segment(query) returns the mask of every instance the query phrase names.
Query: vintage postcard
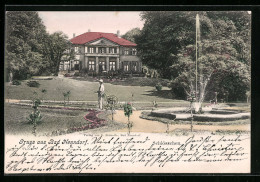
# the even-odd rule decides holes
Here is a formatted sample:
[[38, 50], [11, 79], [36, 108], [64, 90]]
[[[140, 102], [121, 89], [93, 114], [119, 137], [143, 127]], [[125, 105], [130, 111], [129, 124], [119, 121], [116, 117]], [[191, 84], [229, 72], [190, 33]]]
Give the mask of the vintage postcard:
[[4, 173], [9, 175], [18, 174], [43, 174], [68, 173], [72, 174], [109, 173], [250, 173], [251, 145], [251, 99], [251, 11], [245, 11], [78, 11], [6, 11], [5, 16], [5, 101], [4, 129], [5, 135]]

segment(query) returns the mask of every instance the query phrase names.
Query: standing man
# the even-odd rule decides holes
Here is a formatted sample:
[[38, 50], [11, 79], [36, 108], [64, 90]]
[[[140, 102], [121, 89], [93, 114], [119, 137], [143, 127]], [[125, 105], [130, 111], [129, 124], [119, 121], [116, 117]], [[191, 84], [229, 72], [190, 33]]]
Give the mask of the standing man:
[[99, 109], [103, 110], [101, 109], [103, 109], [103, 104], [104, 90], [104, 86], [103, 81], [101, 78], [99, 81], [100, 84], [98, 92], [98, 99]]

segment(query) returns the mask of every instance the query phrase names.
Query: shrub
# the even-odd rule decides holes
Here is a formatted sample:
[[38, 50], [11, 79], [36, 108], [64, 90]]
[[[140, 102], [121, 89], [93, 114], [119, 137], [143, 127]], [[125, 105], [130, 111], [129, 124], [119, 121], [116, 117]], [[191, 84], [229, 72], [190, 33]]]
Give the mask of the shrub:
[[71, 74], [67, 73], [65, 73], [64, 76], [67, 77], [71, 77]]
[[162, 90], [162, 86], [159, 82], [158, 85], [157, 83], [155, 87], [157, 91], [161, 91]]
[[30, 87], [37, 87], [37, 89], [40, 85], [40, 83], [36, 81], [30, 81], [26, 83], [28, 84], [27, 85]]
[[14, 85], [21, 85], [21, 81], [17, 80], [13, 80], [12, 83]]

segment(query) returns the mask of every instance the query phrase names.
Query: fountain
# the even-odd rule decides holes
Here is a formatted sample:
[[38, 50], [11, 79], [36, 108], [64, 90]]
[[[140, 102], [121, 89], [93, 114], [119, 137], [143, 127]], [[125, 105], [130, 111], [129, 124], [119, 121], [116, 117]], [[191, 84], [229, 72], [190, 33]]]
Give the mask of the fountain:
[[[215, 122], [224, 121], [229, 121], [242, 119], [246, 119], [250, 118], [250, 112], [237, 111], [226, 109], [224, 109], [225, 105], [223, 104], [214, 104], [210, 106], [206, 107], [201, 107], [205, 97], [205, 90], [212, 73], [205, 78], [200, 72], [200, 86], [198, 89], [198, 59], [200, 51], [200, 27], [199, 16], [197, 13], [196, 18], [196, 57], [195, 68], [196, 66], [195, 75], [195, 90], [191, 84], [191, 93], [188, 94], [188, 99], [190, 102], [190, 107], [186, 108], [182, 107], [153, 110], [150, 115], [155, 117], [166, 118], [173, 120], [182, 120], [201, 121], [217, 121]], [[217, 92], [215, 92], [216, 97], [214, 102], [217, 103]]]

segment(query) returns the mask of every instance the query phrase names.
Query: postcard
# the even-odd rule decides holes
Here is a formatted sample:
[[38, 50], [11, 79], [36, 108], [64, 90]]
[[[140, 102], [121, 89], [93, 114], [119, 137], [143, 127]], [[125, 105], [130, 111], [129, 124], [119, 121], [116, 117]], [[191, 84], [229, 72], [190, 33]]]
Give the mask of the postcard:
[[5, 139], [4, 172], [9, 175], [18, 174], [44, 174], [141, 173], [250, 173], [251, 145], [251, 85], [251, 11], [70, 11], [6, 11], [5, 48], [5, 107], [4, 124]]

